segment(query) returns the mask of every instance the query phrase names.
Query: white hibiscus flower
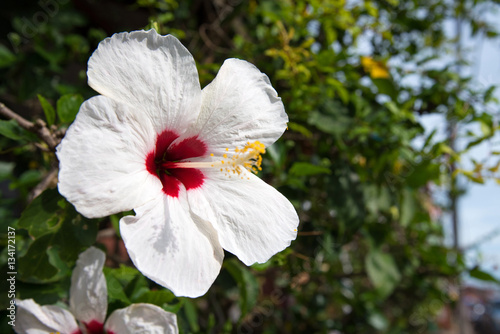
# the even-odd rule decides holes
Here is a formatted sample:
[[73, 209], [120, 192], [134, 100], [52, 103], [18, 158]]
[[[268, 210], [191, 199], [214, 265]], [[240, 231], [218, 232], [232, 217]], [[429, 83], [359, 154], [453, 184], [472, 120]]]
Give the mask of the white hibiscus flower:
[[[172, 334], [178, 332], [176, 315], [165, 311], [159, 307], [151, 304], [133, 304], [123, 309], [115, 310], [105, 323], [107, 308], [107, 290], [105, 278], [102, 271], [106, 255], [100, 250], [92, 246], [80, 255], [72, 275], [70, 295], [70, 311], [53, 305], [41, 306], [31, 299], [16, 301], [17, 311], [17, 322], [14, 328], [17, 333], [36, 334], [58, 333], [63, 334], [102, 334], [105, 330], [106, 334], [139, 333]], [[81, 328], [76, 321], [80, 322]]]
[[218, 275], [224, 257], [223, 248], [234, 254], [247, 265], [266, 262], [272, 255], [288, 247], [297, 234], [298, 217], [291, 203], [282, 195], [250, 172], [259, 170], [263, 149], [275, 142], [285, 130], [288, 119], [281, 101], [266, 75], [248, 62], [236, 59], [226, 59], [214, 81], [201, 91], [197, 70], [192, 55], [174, 36], [160, 36], [155, 30], [116, 34], [101, 42], [89, 61], [88, 75], [89, 85], [101, 94], [84, 102], [76, 118], [56, 152], [60, 162], [59, 191], [86, 217], [100, 217], [133, 209], [136, 215], [121, 218], [120, 231], [132, 261], [145, 276], [168, 288], [178, 296], [196, 297], [204, 294]]

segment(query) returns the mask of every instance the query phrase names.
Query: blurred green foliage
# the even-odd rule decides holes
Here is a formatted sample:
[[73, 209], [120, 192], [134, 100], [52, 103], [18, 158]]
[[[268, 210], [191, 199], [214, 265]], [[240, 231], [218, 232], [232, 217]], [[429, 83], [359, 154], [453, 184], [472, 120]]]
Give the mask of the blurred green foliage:
[[[262, 178], [276, 187], [294, 203], [301, 220], [299, 235], [291, 247], [264, 264], [247, 268], [228, 253], [221, 274], [206, 296], [196, 299], [179, 298], [140, 275], [119, 252], [119, 241], [105, 271], [109, 296], [109, 312], [134, 302], [150, 302], [177, 313], [183, 333], [326, 333], [336, 329], [342, 333], [430, 333], [437, 312], [444, 306], [456, 302], [456, 282], [462, 273], [487, 281], [497, 281], [477, 267], [467, 268], [460, 253], [444, 244], [440, 215], [450, 210], [447, 204], [434, 201], [433, 188], [460, 194], [453, 181], [460, 175], [480, 184], [487, 178], [499, 180], [500, 152], [494, 151], [482, 161], [475, 161], [473, 171], [462, 167], [460, 157], [481, 143], [490, 140], [499, 131], [498, 114], [487, 113], [487, 106], [498, 103], [494, 97], [494, 87], [477, 87], [456, 69], [464, 62], [454, 56], [455, 42], [446, 32], [445, 25], [458, 16], [476, 33], [495, 38], [498, 33], [475, 14], [475, 8], [498, 9], [498, 1], [461, 1], [454, 3], [441, 0], [407, 1], [263, 0], [259, 1], [151, 0], [124, 1], [44, 0], [2, 3], [0, 31], [0, 101], [30, 120], [42, 118], [54, 133], [62, 133], [73, 120], [82, 101], [95, 94], [86, 84], [86, 62], [99, 41], [115, 32], [149, 28], [177, 36], [195, 56], [203, 86], [211, 81], [225, 58], [235, 57], [248, 60], [269, 76], [284, 103], [290, 119], [288, 132], [267, 151]], [[70, 274], [78, 253], [94, 243], [99, 231], [116, 230], [119, 215], [99, 220], [85, 220], [56, 191], [48, 189], [30, 203], [36, 185], [58, 164], [54, 154], [35, 136], [11, 120], [0, 120], [0, 181], [0, 243], [6, 247], [7, 225], [16, 227], [18, 297], [49, 304], [67, 298]], [[447, 139], [435, 139], [435, 132], [425, 134], [420, 115], [437, 114], [465, 129], [479, 127], [480, 132], [467, 131], [460, 139], [467, 143], [464, 150], [454, 150]], [[7, 247], [0, 254], [1, 271], [7, 272]], [[5, 322], [0, 332], [9, 332]], [[0, 299], [3, 309], [8, 301]]]

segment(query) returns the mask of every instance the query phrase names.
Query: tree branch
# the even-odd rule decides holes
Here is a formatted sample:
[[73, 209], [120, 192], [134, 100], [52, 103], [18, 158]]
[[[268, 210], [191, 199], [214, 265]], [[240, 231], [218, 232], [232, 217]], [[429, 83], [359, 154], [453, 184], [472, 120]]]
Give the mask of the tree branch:
[[45, 190], [51, 186], [57, 178], [58, 174], [58, 167], [52, 167], [49, 172], [48, 172], [37, 186], [29, 193], [28, 198], [28, 202], [30, 202], [38, 196]]
[[35, 125], [31, 122], [25, 119], [11, 110], [2, 103], [0, 101], [0, 114], [10, 119], [13, 119], [17, 121], [20, 126], [30, 131], [33, 127]]
[[39, 119], [34, 123], [27, 120], [10, 109], [4, 104], [0, 102], [0, 114], [9, 119], [13, 119], [23, 128], [29, 131], [34, 133], [43, 141], [48, 145], [51, 151], [55, 151], [55, 147], [58, 145], [60, 140], [53, 135], [47, 127], [43, 120]]

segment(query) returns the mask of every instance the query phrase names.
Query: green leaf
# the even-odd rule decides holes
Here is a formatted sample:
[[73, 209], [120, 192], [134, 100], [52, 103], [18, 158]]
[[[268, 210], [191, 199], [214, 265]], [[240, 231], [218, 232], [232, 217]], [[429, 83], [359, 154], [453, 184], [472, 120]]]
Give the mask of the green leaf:
[[45, 191], [32, 202], [22, 214], [18, 224], [19, 228], [26, 229], [34, 240], [28, 247], [26, 254], [19, 258], [19, 274], [26, 282], [47, 282], [58, 279], [58, 275], [69, 267], [73, 266], [80, 253], [95, 242], [98, 226], [96, 221], [87, 219], [78, 214], [72, 205], [59, 195], [56, 189], [50, 189]]
[[119, 265], [121, 266], [112, 270], [113, 274], [117, 277], [122, 285], [125, 286], [129, 284], [134, 280], [137, 275], [140, 275], [140, 272], [136, 269], [135, 268], [123, 265]]
[[406, 184], [412, 188], [417, 188], [426, 184], [431, 180], [439, 180], [441, 174], [440, 171], [440, 165], [432, 162], [431, 160], [426, 160], [421, 163], [414, 166], [410, 166], [407, 174], [403, 176]]
[[479, 269], [478, 267], [475, 267], [469, 271], [469, 275], [474, 278], [484, 281], [497, 283], [500, 284], [500, 280], [496, 279], [495, 277], [488, 273]]
[[294, 131], [300, 133], [306, 137], [309, 138], [313, 137], [312, 136], [312, 132], [304, 126], [300, 124], [293, 122], [289, 122], [288, 124], [288, 128], [292, 131]]
[[493, 94], [495, 90], [498, 87], [494, 86], [490, 86], [484, 93], [484, 102], [487, 103], [491, 101], [493, 96], [494, 96]]
[[8, 138], [15, 140], [20, 140], [25, 139], [25, 135], [23, 134], [24, 130], [24, 129], [20, 127], [18, 123], [14, 120], [0, 120], [0, 134]]
[[423, 146], [422, 147], [423, 149], [428, 147], [431, 144], [432, 140], [437, 132], [437, 129], [434, 129], [428, 136], [425, 141]]
[[51, 246], [57, 250], [60, 257], [65, 263], [72, 264], [78, 257], [80, 253], [90, 246], [95, 243], [98, 230], [98, 225], [96, 220], [90, 220], [77, 213], [73, 206], [69, 202], [63, 214], [64, 220], [61, 222], [60, 227], [55, 236], [54, 242]]
[[71, 123], [75, 118], [78, 112], [80, 107], [84, 100], [82, 96], [78, 94], [66, 94], [61, 97], [57, 102], [57, 114], [60, 120], [64, 123]]
[[344, 104], [347, 104], [349, 100], [349, 93], [348, 91], [341, 82], [333, 78], [330, 77], [326, 79], [327, 84], [333, 87]]
[[121, 217], [121, 216], [114, 214], [109, 217], [112, 225], [114, 229], [116, 234], [117, 234], [118, 238], [121, 238], [119, 226], [119, 221]]
[[48, 234], [33, 241], [25, 255], [19, 258], [18, 272], [24, 280], [34, 282], [41, 281], [46, 282], [51, 280], [49, 279], [54, 279], [61, 270], [52, 265], [49, 260], [49, 256], [47, 252], [48, 249], [53, 242], [54, 236], [53, 234]]
[[255, 305], [256, 304], [259, 291], [259, 286], [257, 281], [254, 275], [236, 259], [232, 258], [224, 263], [224, 266], [231, 275], [236, 282], [240, 292], [239, 305], [243, 316], [250, 312]]
[[252, 268], [257, 271], [264, 271], [271, 267], [273, 264], [274, 263], [272, 259], [269, 259], [269, 260], [263, 263], [255, 263], [251, 265], [251, 269]]
[[493, 130], [493, 125], [489, 123], [482, 121], [480, 121], [480, 127], [484, 137], [489, 137], [493, 134], [494, 128]]
[[281, 142], [277, 142], [272, 145], [266, 148], [266, 152], [273, 162], [276, 167], [280, 169], [284, 168], [285, 163], [287, 155], [287, 149], [285, 145]]
[[396, 89], [392, 80], [388, 79], [376, 78], [378, 79], [372, 79], [373, 82], [378, 89], [378, 93], [387, 95], [392, 98], [391, 99], [395, 101], [397, 98], [398, 93]]
[[181, 299], [174, 303], [168, 304], [169, 305], [165, 304], [161, 307], [165, 310], [169, 312], [177, 314], [183, 306], [186, 299], [185, 298], [181, 298]]
[[344, 117], [335, 117], [328, 115], [324, 115], [319, 112], [315, 111], [310, 114], [309, 119], [308, 118], [309, 123], [315, 126], [320, 130], [326, 133], [336, 135], [340, 135], [344, 133], [348, 128], [348, 123], [347, 125], [348, 120]]
[[55, 121], [56, 113], [53, 107], [42, 95], [38, 94], [38, 98], [46, 117], [47, 123], [49, 126], [53, 125]]
[[487, 137], [479, 137], [479, 138], [475, 140], [468, 143], [465, 149], [466, 150], [468, 150], [473, 147], [477, 146], [487, 139], [489, 138]]
[[417, 206], [416, 200], [414, 197], [414, 192], [410, 189], [404, 189], [403, 193], [402, 193], [401, 216], [400, 221], [403, 226], [406, 227], [409, 225], [417, 210]]
[[10, 189], [19, 189], [23, 191], [25, 191], [35, 186], [40, 182], [41, 178], [41, 172], [38, 170], [28, 170], [24, 172], [15, 180], [13, 181], [9, 184]]
[[329, 168], [315, 165], [305, 162], [295, 162], [292, 166], [289, 171], [290, 175], [297, 176], [307, 176], [323, 174], [331, 174], [331, 170]]
[[469, 180], [475, 183], [482, 184], [484, 184], [484, 180], [482, 176], [479, 174], [472, 172], [474, 171], [470, 171], [462, 170], [461, 169], [456, 171], [460, 173], [463, 175]]
[[62, 280], [49, 284], [35, 284], [25, 283], [20, 281], [16, 282], [16, 290], [18, 290], [20, 294], [20, 299], [33, 299], [41, 305], [54, 304], [67, 297], [70, 287], [69, 280]]
[[15, 163], [13, 162], [6, 162], [0, 161], [0, 180], [3, 180], [8, 178], [11, 177], [12, 174], [15, 167]]
[[1, 44], [0, 45], [0, 68], [3, 68], [11, 66], [16, 61], [16, 57], [8, 48]]
[[141, 274], [137, 273], [137, 274], [131, 282], [126, 286], [124, 291], [131, 301], [139, 296], [140, 296], [149, 291], [148, 282], [146, 278]]
[[[154, 303], [155, 299], [154, 295], [146, 295], [150, 292], [148, 286], [148, 281], [137, 269], [121, 264], [119, 268], [104, 268], [104, 272], [108, 285], [109, 295], [113, 303], [118, 301], [124, 304], [129, 304], [132, 302], [139, 302]], [[159, 302], [158, 296], [156, 296], [156, 300]], [[161, 304], [154, 304], [161, 306]]]
[[165, 290], [153, 291], [149, 291], [142, 294], [137, 298], [133, 299], [134, 304], [135, 303], [147, 303], [156, 305], [162, 307], [166, 304], [170, 303], [171, 302], [176, 298], [174, 294], [168, 290], [164, 289]]
[[382, 298], [384, 298], [391, 294], [401, 279], [401, 275], [391, 254], [385, 253], [378, 249], [372, 249], [367, 255], [365, 259], [365, 265], [368, 276]]
[[197, 311], [195, 306], [192, 300], [185, 298], [184, 299], [183, 298], [184, 302], [183, 308], [190, 327], [191, 331], [195, 333], [199, 331], [198, 318]]
[[122, 284], [115, 270], [108, 267], [104, 267], [103, 270], [107, 284], [108, 296], [110, 303], [118, 300], [119, 301], [125, 304], [129, 304], [131, 303], [129, 299], [126, 295]]
[[45, 191], [35, 199], [33, 201], [22, 213], [18, 223], [19, 227], [28, 230], [30, 236], [36, 239], [47, 233], [52, 233], [59, 228], [58, 223], [63, 210], [57, 203], [62, 199], [56, 189], [50, 189]]
[[384, 187], [371, 186], [367, 185], [363, 190], [367, 209], [374, 214], [376, 214], [381, 211], [390, 210], [391, 204], [391, 196], [389, 192], [388, 188]]

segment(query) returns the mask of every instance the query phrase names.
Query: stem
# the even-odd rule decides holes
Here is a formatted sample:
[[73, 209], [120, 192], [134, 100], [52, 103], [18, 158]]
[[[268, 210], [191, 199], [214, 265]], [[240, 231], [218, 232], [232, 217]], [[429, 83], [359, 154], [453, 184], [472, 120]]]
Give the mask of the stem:
[[39, 119], [34, 123], [27, 120], [10, 109], [4, 104], [0, 102], [0, 114], [9, 119], [13, 119], [23, 128], [29, 131], [34, 133], [43, 141], [48, 145], [50, 150], [54, 151], [56, 146], [59, 144], [59, 140], [54, 137], [54, 136], [46, 126], [45, 122]]
[[31, 202], [45, 190], [51, 186], [57, 178], [58, 174], [58, 167], [52, 167], [50, 170], [36, 187], [32, 190], [28, 196], [28, 202]]

